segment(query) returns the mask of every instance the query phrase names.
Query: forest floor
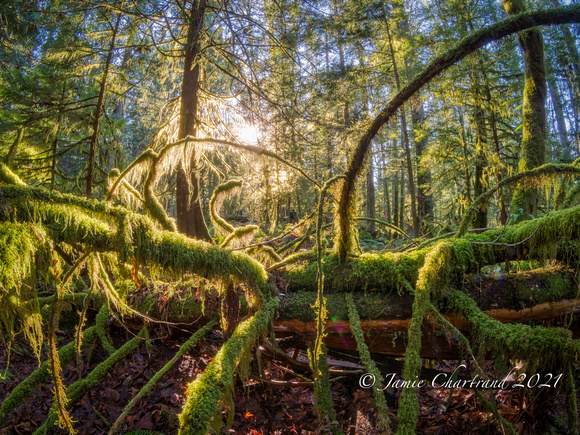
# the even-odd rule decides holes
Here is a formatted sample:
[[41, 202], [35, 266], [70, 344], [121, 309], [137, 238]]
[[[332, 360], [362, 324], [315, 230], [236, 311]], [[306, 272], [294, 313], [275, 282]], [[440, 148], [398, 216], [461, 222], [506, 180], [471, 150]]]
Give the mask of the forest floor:
[[[86, 394], [71, 412], [78, 434], [104, 434], [121, 413], [125, 405], [174, 354], [187, 337], [185, 332], [158, 327], [152, 336], [150, 350], [143, 346], [129, 358], [115, 367], [96, 388]], [[244, 387], [238, 382], [234, 399], [235, 407], [234, 423], [230, 433], [243, 434], [306, 434], [324, 432], [317, 420], [312, 388], [307, 385], [274, 384], [255, 380], [251, 375]], [[185, 400], [186, 384], [204, 370], [221, 345], [221, 336], [212, 332], [178, 362], [160, 381], [155, 389], [136, 405], [126, 421], [126, 433], [155, 434], [176, 434], [179, 426], [177, 415]], [[454, 389], [448, 406], [450, 389], [420, 388], [419, 393], [421, 408], [417, 433], [430, 434], [460, 434], [499, 433], [498, 428], [491, 413], [484, 410], [471, 389]], [[530, 397], [524, 398], [521, 390], [501, 391], [495, 395], [500, 414], [512, 423], [519, 433], [566, 433], [566, 415], [562, 388], [529, 391]], [[339, 378], [331, 383], [337, 418], [346, 434], [380, 434], [370, 391], [359, 387], [360, 375]], [[4, 428], [0, 429], [2, 434], [28, 434], [34, 432], [46, 419], [52, 399], [52, 382], [47, 382], [38, 388], [35, 394], [12, 412]], [[8, 377], [0, 383], [0, 403], [17, 384], [39, 366], [29, 345], [19, 337], [13, 342]], [[269, 357], [262, 352], [263, 377], [288, 382], [305, 382], [295, 375], [299, 371]], [[110, 338], [117, 348], [131, 337], [132, 332], [112, 324], [110, 328]], [[106, 358], [106, 353], [99, 344], [92, 349], [89, 363], [85, 363], [84, 374]], [[445, 360], [433, 365], [434, 370], [451, 374], [459, 362]], [[396, 404], [399, 393], [389, 388], [387, 394], [392, 421], [396, 421]], [[77, 370], [72, 363], [62, 371], [66, 386], [78, 378]], [[59, 346], [72, 339], [74, 330], [62, 330]], [[3, 348], [0, 352], [0, 370], [5, 371], [7, 354]], [[54, 433], [65, 433], [56, 427]], [[84, 350], [84, 362], [89, 357]], [[252, 373], [258, 372], [252, 364]]]

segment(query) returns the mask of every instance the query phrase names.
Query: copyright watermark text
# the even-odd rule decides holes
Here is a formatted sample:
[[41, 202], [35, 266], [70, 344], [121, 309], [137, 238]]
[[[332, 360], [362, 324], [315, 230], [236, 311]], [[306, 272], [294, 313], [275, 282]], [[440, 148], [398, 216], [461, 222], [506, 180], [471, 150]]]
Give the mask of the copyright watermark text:
[[[400, 389], [409, 388], [420, 388], [429, 387], [437, 389], [465, 388], [498, 389], [506, 390], [520, 388], [556, 388], [563, 374], [554, 375], [550, 373], [546, 373], [542, 375], [536, 373], [528, 377], [527, 373], [522, 373], [513, 380], [514, 368], [502, 379], [484, 379], [476, 375], [471, 379], [458, 379], [455, 375], [458, 370], [462, 368], [466, 368], [466, 364], [462, 364], [457, 367], [453, 373], [440, 373], [435, 376], [430, 381], [417, 378], [413, 380], [405, 380], [398, 378], [396, 373], [390, 373], [385, 376], [383, 389], [392, 388]], [[373, 388], [377, 382], [376, 376], [371, 373], [364, 373], [359, 380], [359, 387], [366, 389]]]

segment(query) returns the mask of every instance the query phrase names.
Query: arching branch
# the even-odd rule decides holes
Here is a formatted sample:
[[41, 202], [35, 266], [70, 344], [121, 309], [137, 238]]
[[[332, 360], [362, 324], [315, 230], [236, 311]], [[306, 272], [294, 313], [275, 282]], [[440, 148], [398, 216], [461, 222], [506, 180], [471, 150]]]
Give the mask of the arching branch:
[[529, 28], [537, 26], [576, 23], [580, 22], [580, 5], [572, 5], [553, 9], [523, 13], [500, 22], [474, 33], [460, 41], [457, 45], [436, 58], [417, 76], [405, 87], [382, 109], [360, 140], [350, 160], [339, 202], [339, 227], [337, 245], [337, 249], [340, 259], [345, 260], [348, 254], [348, 246], [352, 245], [350, 229], [352, 225], [352, 220], [347, 211], [352, 207], [356, 179], [360, 174], [371, 142], [378, 132], [391, 118], [397, 111], [401, 107], [425, 85], [438, 76], [444, 71], [465, 57], [488, 43]]

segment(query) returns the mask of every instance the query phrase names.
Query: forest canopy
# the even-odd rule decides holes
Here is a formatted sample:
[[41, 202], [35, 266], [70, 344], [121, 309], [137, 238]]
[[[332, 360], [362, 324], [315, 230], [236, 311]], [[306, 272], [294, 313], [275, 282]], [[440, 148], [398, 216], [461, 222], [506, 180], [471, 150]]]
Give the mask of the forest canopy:
[[[484, 387], [470, 388], [478, 418], [466, 431], [578, 433], [578, 278], [580, 235], [580, 58], [578, 54], [580, 4], [544, 1], [211, 0], [55, 1], [22, 0], [0, 4], [0, 328], [0, 428], [17, 433], [139, 433], [281, 433], [411, 433], [452, 427], [437, 426], [425, 408], [424, 391], [411, 382], [459, 373], [462, 380], [481, 378]], [[259, 422], [248, 397], [265, 389], [294, 395], [301, 387], [315, 422], [279, 412]], [[552, 389], [528, 383], [516, 400], [486, 383], [513, 373], [557, 377]], [[373, 406], [364, 431], [358, 413], [365, 402]], [[21, 416], [37, 399], [44, 403], [28, 422]], [[445, 412], [453, 408], [454, 386], [441, 404]], [[105, 404], [90, 405], [98, 391]], [[190, 361], [198, 372], [181, 373]], [[532, 424], [525, 416], [544, 416]], [[378, 383], [365, 386], [366, 375]], [[114, 384], [114, 373], [126, 380]]]

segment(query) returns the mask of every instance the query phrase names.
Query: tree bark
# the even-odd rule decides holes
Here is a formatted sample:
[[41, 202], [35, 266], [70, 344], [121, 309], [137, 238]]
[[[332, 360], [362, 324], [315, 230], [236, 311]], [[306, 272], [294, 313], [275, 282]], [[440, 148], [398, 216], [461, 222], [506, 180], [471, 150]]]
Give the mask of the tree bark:
[[[475, 157], [475, 168], [474, 191], [474, 195], [477, 199], [485, 190], [485, 186], [488, 184], [485, 169], [487, 165], [486, 151], [487, 145], [487, 133], [485, 115], [485, 111], [483, 107], [479, 77], [472, 73], [472, 91], [474, 94], [473, 104], [474, 102], [474, 117], [476, 132]], [[482, 206], [478, 211], [474, 221], [475, 228], [487, 228], [487, 206]]]
[[[525, 82], [523, 94], [523, 135], [521, 147], [521, 155], [518, 167], [519, 172], [531, 170], [545, 163], [546, 143], [546, 126], [545, 99], [547, 91], [544, 61], [543, 39], [539, 29], [530, 29], [517, 33], [517, 39], [522, 50], [525, 66]], [[539, 190], [534, 188], [518, 187], [513, 194], [511, 212], [516, 222], [528, 219], [537, 215], [539, 196]], [[523, 0], [501, 0], [507, 13], [511, 16], [525, 12], [525, 5]]]
[[563, 106], [556, 79], [554, 75], [553, 68], [548, 61], [548, 73], [547, 75], [548, 87], [554, 110], [559, 139], [562, 151], [562, 160], [567, 163], [571, 163], [573, 161], [571, 149], [563, 110]]
[[[178, 139], [197, 135], [198, 93], [201, 67], [198, 59], [201, 49], [200, 39], [202, 34], [206, 5], [206, 0], [195, 0], [192, 5], [187, 21], [188, 28], [181, 96], [181, 106]], [[213, 242], [206, 225], [201, 205], [199, 180], [200, 172], [197, 168], [196, 152], [194, 148], [189, 164], [189, 173], [182, 167], [178, 169], [176, 188], [176, 210], [178, 231], [190, 237]]]
[[113, 31], [109, 48], [102, 75], [97, 103], [94, 114], [93, 127], [92, 135], [90, 141], [89, 154], [89, 158], [87, 170], [86, 187], [86, 196], [89, 197], [92, 195], [94, 180], [96, 153], [101, 114], [103, 113], [104, 99], [109, 71], [115, 46], [116, 39], [120, 23], [123, 15], [119, 12]]
[[[401, 122], [402, 138], [405, 151], [407, 173], [409, 184], [409, 191], [411, 198], [411, 226], [414, 237], [419, 237], [420, 233], [420, 225], [417, 213], [417, 200], [415, 183], [410, 145], [407, 128], [406, 117], [404, 109], [400, 111]], [[386, 29], [393, 69], [397, 90], [399, 93], [401, 87], [397, 64], [391, 36], [389, 29], [388, 23], [386, 23]], [[404, 195], [402, 199], [404, 201]]]

